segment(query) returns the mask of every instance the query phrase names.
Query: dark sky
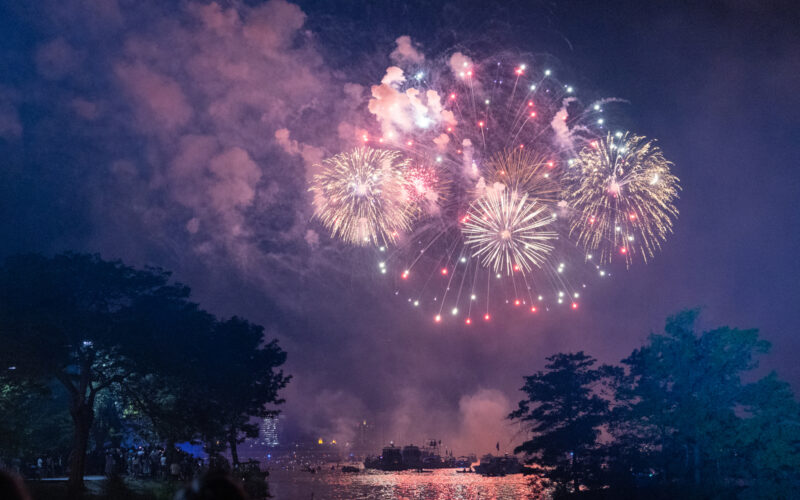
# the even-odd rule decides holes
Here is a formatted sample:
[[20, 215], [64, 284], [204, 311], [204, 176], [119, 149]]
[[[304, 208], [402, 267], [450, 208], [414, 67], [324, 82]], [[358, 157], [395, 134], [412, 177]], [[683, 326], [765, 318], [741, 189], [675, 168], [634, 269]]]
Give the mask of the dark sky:
[[[662, 325], [666, 316], [685, 307], [702, 307], [704, 326], [758, 327], [774, 348], [763, 363], [800, 388], [798, 286], [800, 163], [800, 11], [789, 2], [601, 2], [505, 2], [500, 7], [484, 2], [350, 2], [317, 1], [220, 4], [73, 0], [0, 3], [0, 252], [86, 250], [137, 265], [160, 265], [193, 288], [200, 304], [219, 315], [239, 314], [268, 326], [289, 353], [289, 370], [295, 377], [286, 392], [289, 428], [346, 440], [349, 426], [363, 417], [380, 423], [386, 438], [405, 441], [440, 435], [464, 451], [485, 451], [512, 430], [500, 419], [517, 399], [522, 377], [542, 367], [547, 354], [581, 349], [606, 362], [617, 362]], [[625, 118], [637, 132], [658, 139], [683, 185], [675, 231], [653, 262], [614, 269], [614, 277], [585, 296], [578, 313], [554, 312], [531, 319], [511, 316], [474, 329], [432, 325], [430, 317], [399, 306], [390, 289], [361, 266], [365, 254], [311, 237], [305, 163], [351, 146], [341, 126], [363, 126], [370, 118], [345, 83], [367, 86], [379, 82], [400, 35], [409, 35], [431, 62], [456, 48], [479, 58], [504, 50], [546, 54], [579, 86], [596, 94], [626, 99]]]

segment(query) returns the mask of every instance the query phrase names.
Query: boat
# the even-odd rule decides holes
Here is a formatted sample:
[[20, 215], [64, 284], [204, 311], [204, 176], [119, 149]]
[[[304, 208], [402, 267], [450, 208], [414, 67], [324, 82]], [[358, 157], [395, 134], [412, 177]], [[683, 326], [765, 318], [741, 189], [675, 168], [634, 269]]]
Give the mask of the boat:
[[422, 452], [419, 447], [412, 445], [403, 446], [402, 453], [403, 464], [409, 469], [416, 469], [421, 470], [423, 466]]
[[441, 452], [441, 440], [429, 439], [421, 450], [423, 467], [430, 469], [453, 468], [459, 467], [456, 463], [456, 459], [452, 456], [452, 452], [443, 454]]
[[342, 466], [341, 471], [341, 472], [346, 473], [357, 473], [361, 471], [358, 467], [350, 466]]
[[392, 445], [383, 448], [380, 456], [376, 457], [369, 457], [364, 461], [365, 468], [382, 470], [387, 471], [396, 471], [409, 469], [404, 465], [402, 455], [401, 449]]
[[466, 469], [471, 467], [473, 463], [477, 462], [477, 457], [474, 455], [467, 456], [462, 456], [458, 457], [455, 461], [455, 467], [462, 468]]
[[412, 470], [423, 471], [423, 469], [433, 469], [467, 467], [472, 463], [465, 464], [461, 461], [461, 466], [451, 454], [443, 456], [440, 451], [441, 442], [431, 438], [421, 447], [410, 444], [401, 448], [397, 447], [392, 443], [388, 446], [383, 448], [381, 455], [376, 457], [367, 457], [364, 462], [365, 468], [389, 471], [406, 470]]
[[479, 465], [474, 467], [475, 472], [485, 476], [503, 476], [511, 474], [518, 474], [523, 473], [524, 467], [514, 455], [494, 456], [489, 454], [482, 457]]

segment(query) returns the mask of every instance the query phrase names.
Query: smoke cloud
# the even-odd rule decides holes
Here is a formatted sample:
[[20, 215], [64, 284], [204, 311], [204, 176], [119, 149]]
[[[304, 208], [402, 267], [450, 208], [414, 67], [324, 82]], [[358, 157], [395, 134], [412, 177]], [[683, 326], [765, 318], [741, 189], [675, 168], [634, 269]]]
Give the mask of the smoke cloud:
[[[427, 318], [409, 314], [388, 282], [375, 279], [371, 254], [342, 248], [312, 221], [308, 181], [322, 158], [350, 149], [378, 128], [386, 136], [429, 127], [432, 148], [444, 149], [451, 139], [440, 129], [457, 124], [436, 90], [410, 88], [413, 67], [427, 61], [408, 35], [375, 52], [375, 61], [393, 61], [377, 86], [378, 73], [357, 81], [328, 64], [301, 8], [284, 0], [273, 0], [251, 7], [244, 4], [143, 1], [121, 8], [113, 1], [54, 0], [41, 10], [49, 15], [27, 55], [31, 81], [0, 85], [0, 148], [32, 143], [24, 174], [39, 181], [16, 205], [47, 199], [46, 224], [28, 222], [30, 226], [52, 228], [39, 240], [21, 241], [24, 249], [92, 251], [136, 265], [158, 265], [174, 271], [177, 279], [191, 286], [201, 305], [220, 315], [238, 314], [265, 325], [289, 354], [286, 371], [295, 376], [285, 393], [288, 437], [313, 436], [347, 441], [361, 419], [378, 422], [383, 436], [401, 443], [436, 438], [458, 454], [490, 451], [504, 438], [509, 404], [502, 394], [514, 385], [493, 369], [478, 377], [465, 368], [481, 362], [495, 340], [478, 335], [470, 336], [432, 335]], [[472, 144], [463, 142], [464, 169], [474, 173]], [[448, 61], [454, 71], [472, 60], [456, 53]], [[460, 359], [451, 369], [442, 359]], [[23, 109], [44, 111], [22, 117]], [[24, 156], [15, 148], [9, 158]], [[65, 205], [54, 209], [49, 199]]]

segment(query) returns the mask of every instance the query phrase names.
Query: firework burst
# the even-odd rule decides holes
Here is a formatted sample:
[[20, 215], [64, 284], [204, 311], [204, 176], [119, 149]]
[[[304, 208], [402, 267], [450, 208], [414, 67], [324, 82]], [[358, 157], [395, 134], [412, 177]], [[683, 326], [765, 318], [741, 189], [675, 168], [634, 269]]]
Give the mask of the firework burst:
[[491, 268], [496, 272], [502, 272], [509, 275], [517, 270], [526, 273], [542, 266], [554, 248], [549, 242], [557, 238], [557, 233], [549, 229], [555, 219], [546, 206], [527, 195], [501, 185], [496, 188], [487, 189], [485, 195], [476, 200], [465, 218], [462, 230], [465, 236], [465, 242], [472, 252], [472, 256], [480, 259], [483, 266]]
[[627, 265], [636, 252], [650, 258], [671, 230], [677, 211], [673, 204], [679, 188], [660, 150], [640, 137], [607, 133], [605, 106], [617, 99], [582, 102], [573, 86], [560, 83], [542, 59], [529, 65], [506, 53], [478, 64], [463, 53], [453, 53], [439, 66], [413, 67], [408, 76], [401, 67], [391, 66], [380, 84], [372, 87], [368, 108], [380, 127], [360, 134], [365, 144], [373, 144], [391, 151], [364, 150], [359, 154], [390, 157], [356, 160], [356, 152], [326, 160], [323, 173], [314, 180], [315, 213], [332, 234], [356, 245], [378, 244], [380, 274], [396, 277], [395, 294], [416, 307], [435, 307], [434, 321], [460, 316], [467, 326], [479, 318], [489, 322], [498, 305], [518, 306], [533, 313], [561, 306], [576, 310], [589, 278], [611, 276], [605, 266], [615, 252], [623, 253]]
[[580, 152], [575, 170], [566, 186], [565, 199], [574, 212], [569, 231], [587, 251], [598, 253], [599, 262], [608, 262], [616, 254], [622, 255], [628, 266], [634, 254], [640, 253], [645, 261], [654, 255], [672, 229], [673, 220], [679, 215], [673, 201], [678, 197], [678, 180], [670, 171], [671, 164], [654, 142], [629, 133], [608, 134], [605, 138], [594, 141]]
[[487, 186], [501, 184], [513, 192], [527, 195], [541, 204], [556, 204], [560, 199], [562, 188], [560, 183], [561, 171], [555, 168], [555, 161], [548, 155], [519, 148], [506, 150], [493, 156], [487, 163], [484, 179]]
[[314, 196], [314, 215], [333, 235], [352, 245], [384, 245], [395, 242], [400, 233], [408, 231], [411, 226], [414, 204], [410, 202], [405, 188], [404, 171], [409, 165], [399, 152], [362, 147], [324, 160], [319, 167], [322, 172], [314, 176], [310, 190]]
[[[456, 64], [452, 58], [443, 72], [430, 72], [432, 89], [424, 76], [397, 83], [396, 106], [383, 106], [375, 113], [382, 125], [395, 124], [376, 139], [365, 138], [397, 149], [429, 169], [424, 177], [409, 169], [408, 174], [414, 185], [426, 186], [428, 176], [434, 172], [439, 183], [436, 213], [420, 219], [396, 250], [381, 254], [379, 261], [398, 271], [397, 295], [403, 294], [412, 306], [433, 305], [439, 322], [446, 316], [462, 316], [467, 325], [472, 323], [477, 308], [484, 321], [491, 319], [491, 310], [501, 304], [521, 307], [533, 313], [563, 304], [575, 305], [585, 286], [582, 278], [603, 270], [595, 266], [571, 266], [570, 261], [582, 262], [582, 250], [565, 238], [568, 230], [567, 219], [562, 217], [562, 179], [572, 157], [594, 136], [590, 125], [603, 110], [598, 106], [582, 106], [575, 97], [572, 86], [559, 84], [546, 67], [534, 68], [495, 60], [479, 65], [463, 59]], [[419, 120], [404, 119], [401, 96], [426, 96], [430, 121], [400, 130], [402, 124], [417, 124]], [[392, 94], [385, 87], [372, 96]], [[408, 107], [411, 118], [420, 108]]]
[[403, 189], [405, 198], [410, 202], [411, 208], [416, 216], [423, 217], [439, 213], [440, 207], [445, 200], [445, 196], [448, 189], [447, 179], [442, 177], [438, 169], [431, 165], [414, 163], [403, 170]]

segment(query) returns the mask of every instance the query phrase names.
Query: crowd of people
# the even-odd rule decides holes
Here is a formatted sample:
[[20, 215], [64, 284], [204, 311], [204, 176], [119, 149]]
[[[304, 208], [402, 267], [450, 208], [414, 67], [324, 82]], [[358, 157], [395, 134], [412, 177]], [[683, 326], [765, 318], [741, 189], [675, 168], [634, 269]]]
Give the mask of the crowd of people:
[[[170, 452], [164, 447], [143, 445], [129, 448], [108, 448], [88, 456], [87, 471], [89, 475], [103, 475], [108, 477], [115, 475], [136, 479], [186, 481], [199, 476], [210, 470], [230, 471], [230, 466], [225, 458], [221, 456], [206, 458], [196, 457], [177, 447]], [[0, 459], [0, 468], [10, 471], [21, 477], [28, 479], [39, 479], [65, 477], [68, 475], [68, 457], [43, 454], [25, 459], [21, 458], [14, 458], [5, 462]]]
[[[112, 480], [136, 480], [169, 481], [179, 488], [175, 498], [182, 500], [228, 498], [234, 499], [243, 498], [262, 498], [269, 493], [264, 480], [267, 473], [260, 470], [258, 462], [251, 461], [233, 469], [226, 458], [220, 455], [204, 458], [196, 457], [179, 448], [169, 449], [165, 447], [143, 445], [129, 448], [110, 448], [101, 450], [102, 454], [91, 454], [92, 469]], [[30, 499], [22, 479], [31, 480], [51, 478], [65, 478], [68, 474], [68, 457], [41, 456], [25, 460], [17, 458], [0, 464], [0, 499]]]
[[197, 475], [206, 468], [206, 461], [202, 458], [198, 458], [178, 448], [169, 454], [165, 448], [146, 446], [126, 449], [120, 448], [106, 450], [103, 471], [104, 475], [109, 476], [116, 474], [141, 479], [166, 479], [184, 481]]
[[21, 477], [32, 479], [39, 479], [64, 476], [67, 472], [66, 465], [67, 461], [66, 457], [59, 456], [55, 457], [47, 454], [43, 454], [32, 458], [26, 459], [16, 457], [6, 461], [0, 460], [0, 469], [4, 469], [12, 472]]

